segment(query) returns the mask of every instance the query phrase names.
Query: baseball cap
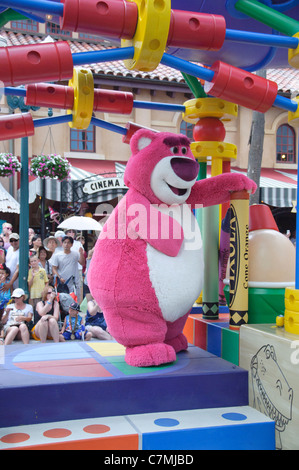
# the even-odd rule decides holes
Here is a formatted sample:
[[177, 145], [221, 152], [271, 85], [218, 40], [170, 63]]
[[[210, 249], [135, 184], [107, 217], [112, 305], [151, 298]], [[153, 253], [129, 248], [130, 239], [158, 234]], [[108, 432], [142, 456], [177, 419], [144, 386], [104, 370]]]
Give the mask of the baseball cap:
[[26, 300], [28, 296], [27, 295], [22, 288], [16, 288], [12, 293], [11, 297], [14, 298], [14, 297], [19, 298], [22, 296], [25, 296], [25, 300]]
[[13, 234], [10, 234], [9, 239], [9, 241], [13, 239], [15, 240], [19, 240], [19, 234], [15, 233], [11, 233]]
[[80, 305], [76, 302], [74, 302], [70, 304], [69, 308], [73, 309], [77, 311], [80, 311]]

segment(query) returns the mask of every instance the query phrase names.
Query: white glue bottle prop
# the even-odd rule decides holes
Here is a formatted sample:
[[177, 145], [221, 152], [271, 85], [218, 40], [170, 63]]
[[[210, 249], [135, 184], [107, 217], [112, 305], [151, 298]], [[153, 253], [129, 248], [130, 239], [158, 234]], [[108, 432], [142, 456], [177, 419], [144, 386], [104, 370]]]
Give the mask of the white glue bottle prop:
[[270, 209], [267, 205], [262, 204], [250, 205], [249, 212], [249, 282], [260, 283], [267, 287], [267, 283], [292, 283], [295, 279], [295, 248], [291, 241], [286, 236], [279, 232], [277, 225]]

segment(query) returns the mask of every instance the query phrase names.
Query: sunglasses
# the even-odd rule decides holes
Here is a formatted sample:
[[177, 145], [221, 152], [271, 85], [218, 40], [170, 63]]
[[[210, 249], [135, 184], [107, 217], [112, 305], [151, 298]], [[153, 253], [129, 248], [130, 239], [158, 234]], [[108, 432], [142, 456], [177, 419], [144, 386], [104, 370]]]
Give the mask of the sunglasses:
[[20, 240], [11, 239], [10, 242], [11, 243], [17, 242]]

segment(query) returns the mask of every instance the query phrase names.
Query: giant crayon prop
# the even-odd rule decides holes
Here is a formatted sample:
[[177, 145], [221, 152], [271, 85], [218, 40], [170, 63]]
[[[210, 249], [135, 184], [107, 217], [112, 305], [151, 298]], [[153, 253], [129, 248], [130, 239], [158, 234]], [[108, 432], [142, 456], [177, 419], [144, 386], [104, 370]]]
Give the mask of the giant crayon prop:
[[229, 310], [230, 314], [229, 323], [229, 329], [238, 330], [242, 324], [248, 323], [248, 247], [249, 225], [249, 194], [247, 191], [233, 192], [231, 198], [230, 240], [229, 280], [230, 291], [229, 292]]

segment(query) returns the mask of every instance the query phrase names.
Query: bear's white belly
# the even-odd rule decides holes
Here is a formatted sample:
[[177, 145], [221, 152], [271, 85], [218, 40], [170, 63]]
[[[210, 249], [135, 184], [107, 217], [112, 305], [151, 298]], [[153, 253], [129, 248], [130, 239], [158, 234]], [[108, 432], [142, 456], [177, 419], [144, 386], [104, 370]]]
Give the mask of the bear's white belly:
[[166, 207], [159, 210], [164, 213], [171, 213], [173, 217], [180, 223], [184, 231], [184, 239], [177, 257], [171, 257], [163, 254], [147, 243], [147, 257], [151, 282], [157, 296], [164, 320], [173, 322], [185, 314], [189, 311], [200, 294], [203, 282], [203, 251], [201, 234], [196, 220], [193, 214], [187, 206], [176, 206], [170, 208]]

